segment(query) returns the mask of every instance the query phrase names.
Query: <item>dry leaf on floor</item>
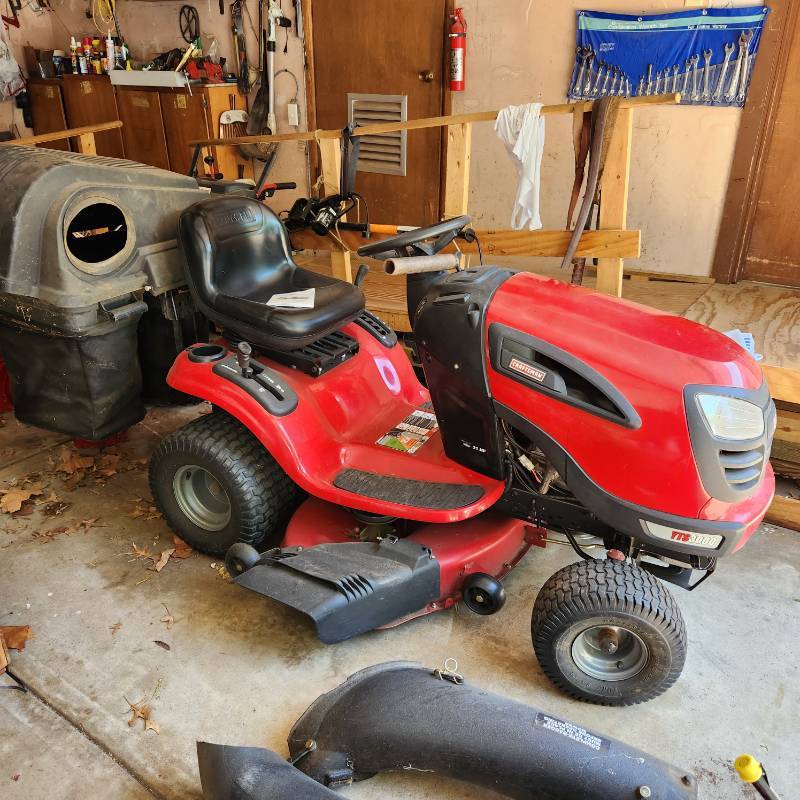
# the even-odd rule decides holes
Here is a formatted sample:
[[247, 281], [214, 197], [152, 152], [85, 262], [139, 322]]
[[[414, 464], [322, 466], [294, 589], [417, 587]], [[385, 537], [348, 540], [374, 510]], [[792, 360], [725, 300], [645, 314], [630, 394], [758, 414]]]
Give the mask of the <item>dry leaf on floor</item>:
[[165, 623], [167, 630], [171, 630], [173, 626], [175, 621], [169, 610], [163, 603], [162, 605], [165, 610], [165, 615], [161, 618], [161, 622]]
[[[71, 503], [59, 500], [57, 498], [47, 503], [41, 508], [44, 514], [49, 517], [54, 517], [59, 515], [69, 508], [70, 508]], [[53, 492], [53, 497], [55, 497]]]
[[97, 526], [96, 524], [99, 518], [88, 518], [80, 521], [69, 529], [68, 532], [69, 534], [80, 531], [82, 529], [87, 532], [94, 527], [106, 527], [104, 526]]
[[61, 448], [61, 464], [56, 467], [56, 471], [69, 475], [92, 468], [95, 464], [95, 459], [91, 456], [82, 456], [65, 446]]
[[5, 490], [1, 490], [3, 493], [0, 499], [0, 510], [9, 513], [15, 513], [20, 511], [24, 503], [34, 497], [43, 493], [42, 487], [35, 485], [25, 488], [19, 487], [15, 487]]
[[132, 703], [124, 698], [128, 704], [131, 712], [131, 717], [128, 721], [128, 726], [133, 727], [140, 718], [145, 722], [145, 733], [149, 730], [154, 730], [156, 734], [160, 734], [160, 730], [158, 725], [155, 721], [151, 719], [152, 711], [151, 707], [146, 703], [144, 698], [137, 703]]
[[112, 626], [108, 627], [112, 634], [112, 636], [116, 634], [121, 628], [122, 627], [122, 623], [120, 622], [116, 622], [118, 623], [114, 623]]
[[161, 552], [160, 556], [156, 560], [156, 557], [151, 557], [153, 561], [153, 568], [156, 572], [160, 572], [168, 562], [170, 557], [174, 552], [174, 548], [172, 548]]
[[177, 536], [173, 534], [173, 543], [175, 547], [174, 553], [172, 554], [172, 558], [183, 559], [190, 557], [194, 551], [189, 545]]
[[0, 636], [2, 636], [8, 648], [23, 652], [27, 641], [35, 637], [29, 625], [21, 626], [0, 626]]
[[172, 650], [169, 644], [161, 640], [154, 640], [154, 644], [167, 651], [168, 651]]
[[132, 550], [124, 554], [134, 556], [135, 559], [149, 559], [153, 560], [154, 556], [151, 552], [145, 549], [138, 547], [135, 542], [132, 542]]

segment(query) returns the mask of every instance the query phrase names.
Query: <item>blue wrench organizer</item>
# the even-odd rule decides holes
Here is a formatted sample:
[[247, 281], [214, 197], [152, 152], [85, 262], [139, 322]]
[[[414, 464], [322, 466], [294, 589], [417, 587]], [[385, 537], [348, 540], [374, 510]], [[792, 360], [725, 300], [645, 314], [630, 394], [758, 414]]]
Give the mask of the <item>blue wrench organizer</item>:
[[609, 95], [635, 96], [680, 91], [683, 105], [743, 106], [768, 9], [763, 6], [699, 9], [666, 14], [628, 15], [578, 10], [576, 59], [569, 84], [568, 99], [592, 99]]

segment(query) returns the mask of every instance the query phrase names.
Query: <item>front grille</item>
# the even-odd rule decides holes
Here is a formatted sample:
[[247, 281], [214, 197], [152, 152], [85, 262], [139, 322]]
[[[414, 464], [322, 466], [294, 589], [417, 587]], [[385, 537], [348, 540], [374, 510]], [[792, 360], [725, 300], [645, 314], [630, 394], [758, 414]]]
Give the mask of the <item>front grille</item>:
[[725, 480], [733, 490], [743, 492], [753, 488], [757, 485], [761, 477], [764, 465], [764, 452], [762, 448], [741, 451], [725, 450], [719, 450], [719, 461]]

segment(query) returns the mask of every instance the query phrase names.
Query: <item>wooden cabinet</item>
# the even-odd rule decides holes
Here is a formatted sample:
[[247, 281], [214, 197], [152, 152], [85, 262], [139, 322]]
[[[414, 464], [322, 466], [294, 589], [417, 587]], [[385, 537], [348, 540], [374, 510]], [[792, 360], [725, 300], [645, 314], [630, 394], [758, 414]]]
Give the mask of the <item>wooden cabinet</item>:
[[157, 89], [119, 86], [116, 89], [119, 117], [123, 123], [122, 134], [125, 157], [132, 160], [165, 169], [171, 169], [164, 123], [162, 116], [161, 99]]
[[[119, 119], [115, 90], [107, 76], [97, 75], [66, 75], [61, 79], [68, 126], [72, 128], [86, 126]], [[124, 157], [122, 136], [119, 129], [95, 133], [96, 153], [100, 155], [120, 158]]]
[[[28, 80], [27, 92], [30, 100], [34, 134], [38, 135], [67, 129], [67, 125], [61, 89], [61, 81], [56, 79], [32, 78]], [[63, 140], [46, 143], [40, 146], [51, 149], [70, 150], [70, 144], [68, 140]]]
[[[60, 79], [30, 79], [29, 84], [34, 120], [34, 132], [38, 134], [120, 119], [123, 123], [123, 128], [95, 134], [97, 154], [128, 159], [185, 174], [189, 171], [193, 154], [189, 141], [221, 137], [220, 116], [229, 109], [246, 109], [246, 97], [240, 94], [236, 85], [226, 84], [192, 86], [191, 90], [112, 85], [108, 76], [90, 75], [67, 75]], [[242, 157], [236, 147], [207, 148], [202, 155], [214, 159], [211, 165], [201, 161], [198, 165], [198, 173], [222, 173], [225, 179], [253, 178], [253, 169], [250, 161]], [[70, 150], [70, 144], [65, 141], [46, 145]]]

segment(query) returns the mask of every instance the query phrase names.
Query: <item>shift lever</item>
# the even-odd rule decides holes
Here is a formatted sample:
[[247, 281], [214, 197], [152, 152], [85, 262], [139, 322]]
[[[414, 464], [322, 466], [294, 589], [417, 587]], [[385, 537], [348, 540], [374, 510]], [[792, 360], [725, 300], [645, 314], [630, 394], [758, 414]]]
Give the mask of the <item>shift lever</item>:
[[251, 345], [245, 341], [240, 341], [237, 347], [237, 361], [243, 377], [248, 378], [252, 377], [253, 371], [250, 365], [252, 350]]

